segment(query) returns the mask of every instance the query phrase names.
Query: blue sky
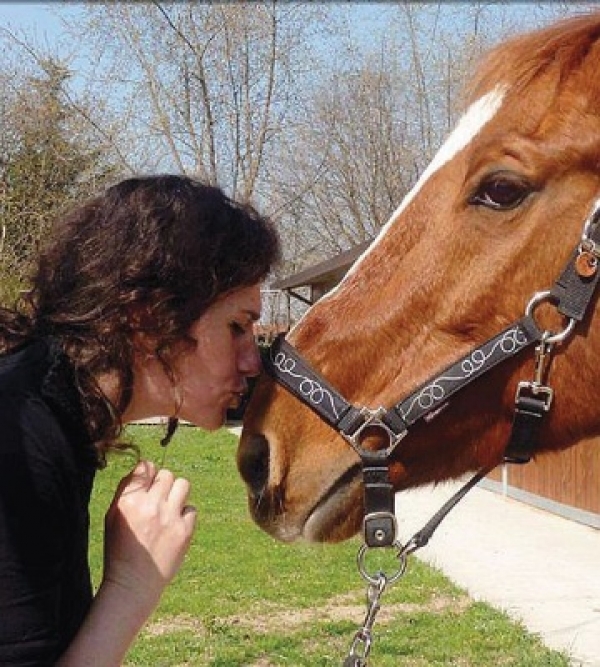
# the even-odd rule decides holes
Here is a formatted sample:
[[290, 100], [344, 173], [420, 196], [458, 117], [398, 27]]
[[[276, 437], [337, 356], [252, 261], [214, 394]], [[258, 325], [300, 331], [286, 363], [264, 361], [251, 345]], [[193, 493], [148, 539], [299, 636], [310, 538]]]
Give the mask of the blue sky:
[[[0, 2], [0, 27], [11, 28], [17, 31], [21, 29], [33, 34], [37, 37], [52, 42], [57, 39], [61, 31], [60, 13], [73, 16], [84, 4], [67, 0], [57, 0], [43, 3], [35, 2]], [[356, 2], [340, 3], [352, 7], [356, 11], [357, 25], [361, 32], [369, 32], [365, 19], [373, 19], [380, 13], [377, 7], [378, 3], [382, 9], [390, 3], [373, 1], [367, 2]], [[536, 6], [550, 8], [557, 3], [549, 2], [532, 3], [528, 2], [514, 2], [507, 4], [518, 14], [534, 13]], [[471, 4], [467, 2], [454, 2], [456, 10]], [[488, 9], [494, 6], [494, 2], [488, 4]], [[581, 3], [573, 3], [574, 7]]]
[[4, 2], [0, 0], [0, 29], [5, 28], [19, 35], [26, 35], [33, 38], [35, 44], [52, 46], [60, 42], [62, 27], [60, 15], [71, 17], [83, 8], [83, 3], [64, 1], [47, 2], [43, 3], [35, 2]]
[[60, 20], [52, 13], [57, 9], [61, 10], [68, 9], [69, 5], [73, 8], [76, 3], [65, 3], [61, 2], [45, 3], [38, 3], [22, 2], [20, 3], [0, 3], [0, 24], [4, 27], [35, 29], [40, 35], [45, 32], [50, 36], [57, 33], [60, 29]]
[[[56, 56], [66, 56], [76, 80], [85, 67], [83, 54], [85, 47], [64, 37], [60, 16], [72, 18], [84, 8], [86, 3], [67, 0], [56, 0], [52, 2], [4, 2], [0, 0], [0, 30], [5, 27], [20, 36], [26, 36], [29, 42]], [[394, 9], [394, 3], [381, 0], [362, 1], [330, 2], [349, 11], [351, 29], [358, 44], [363, 44], [370, 50], [389, 21], [389, 11]], [[564, 3], [550, 2], [496, 2], [492, 0], [481, 5], [485, 7], [485, 24], [491, 35], [496, 35], [499, 40], [502, 36], [502, 21], [494, 21], [495, 14], [517, 17], [523, 28], [537, 26], [548, 21], [553, 11]], [[465, 26], [470, 27], [473, 20], [468, 18], [471, 2], [442, 0], [444, 21], [458, 28], [466, 21]], [[571, 12], [575, 11], [584, 4], [595, 4], [571, 2]], [[438, 4], [429, 0], [417, 4], [434, 6]]]

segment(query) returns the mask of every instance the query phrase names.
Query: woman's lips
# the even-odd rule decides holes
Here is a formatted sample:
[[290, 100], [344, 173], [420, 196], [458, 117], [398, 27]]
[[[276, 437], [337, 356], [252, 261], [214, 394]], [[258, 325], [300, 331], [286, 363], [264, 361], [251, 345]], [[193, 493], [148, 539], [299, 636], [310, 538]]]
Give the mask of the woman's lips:
[[246, 387], [242, 387], [239, 389], [235, 389], [230, 392], [230, 397], [228, 403], [228, 408], [235, 409], [239, 407], [248, 391]]

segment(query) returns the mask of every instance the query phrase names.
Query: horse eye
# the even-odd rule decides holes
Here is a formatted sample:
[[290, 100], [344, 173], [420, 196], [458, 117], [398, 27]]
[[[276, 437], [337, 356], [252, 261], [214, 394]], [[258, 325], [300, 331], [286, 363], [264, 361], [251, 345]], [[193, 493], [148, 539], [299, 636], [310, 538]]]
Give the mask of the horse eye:
[[531, 187], [526, 182], [504, 175], [497, 174], [483, 181], [469, 199], [469, 204], [482, 205], [495, 210], [509, 210], [515, 208], [522, 203], [531, 191]]

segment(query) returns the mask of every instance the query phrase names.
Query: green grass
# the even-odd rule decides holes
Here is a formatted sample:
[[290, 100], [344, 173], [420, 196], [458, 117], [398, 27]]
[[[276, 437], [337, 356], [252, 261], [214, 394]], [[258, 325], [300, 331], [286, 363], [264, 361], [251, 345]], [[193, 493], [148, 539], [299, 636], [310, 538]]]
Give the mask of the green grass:
[[[261, 532], [249, 519], [243, 486], [235, 466], [236, 439], [226, 429], [210, 435], [191, 427], [181, 427], [168, 448], [166, 466], [192, 481], [192, 501], [199, 509], [198, 529], [182, 570], [163, 596], [162, 602], [128, 655], [126, 666], [163, 667], [187, 666], [200, 667], [312, 667], [341, 665], [365, 612], [365, 586], [356, 569], [357, 539], [336, 545], [284, 545]], [[550, 667], [569, 666], [568, 657], [546, 649], [537, 637], [489, 606], [472, 600], [440, 573], [411, 557], [406, 575], [384, 593], [369, 662], [372, 667], [464, 667], [479, 666]], [[103, 516], [119, 479], [131, 468], [132, 460], [125, 456], [116, 456], [98, 476], [92, 500], [92, 537], [90, 555], [95, 582], [101, 567]], [[130, 435], [145, 456], [160, 463], [163, 451], [158, 445], [163, 429], [152, 426], [131, 427]]]

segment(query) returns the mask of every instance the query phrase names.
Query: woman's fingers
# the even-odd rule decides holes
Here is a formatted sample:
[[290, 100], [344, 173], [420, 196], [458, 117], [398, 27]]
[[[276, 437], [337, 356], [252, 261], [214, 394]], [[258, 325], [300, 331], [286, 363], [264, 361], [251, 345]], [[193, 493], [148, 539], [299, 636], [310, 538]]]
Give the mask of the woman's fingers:
[[138, 462], [132, 471], [120, 481], [117, 490], [117, 495], [119, 495], [127, 489], [129, 491], [148, 490], [153, 484], [157, 471], [156, 465], [152, 461], [143, 460]]
[[194, 526], [196, 518], [196, 508], [188, 503], [191, 486], [189, 481], [184, 478], [176, 478], [172, 471], [163, 468], [157, 469], [154, 463], [147, 461], [140, 461], [132, 472], [123, 481], [126, 485], [125, 495], [128, 491], [146, 491], [150, 497], [154, 497], [154, 501], [157, 506], [162, 505], [167, 513], [172, 516], [182, 516], [187, 515], [186, 524]]
[[197, 511], [195, 506], [188, 503], [191, 486], [188, 480], [183, 478], [179, 478], [175, 480], [170, 493], [170, 498], [177, 512], [179, 511], [190, 535], [190, 538], [193, 532], [197, 518]]
[[176, 478], [170, 471], [161, 469], [157, 474], [152, 488], [159, 493], [169, 515], [175, 519], [181, 517], [184, 521], [186, 527], [186, 531], [191, 537], [196, 521], [196, 508], [192, 505], [188, 504], [188, 500], [191, 486], [188, 480], [184, 478]]
[[[186, 478], [178, 478], [168, 469], [157, 469], [154, 463], [150, 461], [140, 461], [131, 472], [122, 480], [116, 493], [115, 500], [120, 503], [124, 510], [123, 503], [133, 504], [134, 510], [142, 510], [142, 502], [149, 508], [154, 506], [156, 512], [165, 511], [168, 516], [175, 517], [189, 515], [187, 519], [187, 525], [193, 525], [195, 521], [196, 508], [188, 503], [191, 485]], [[148, 494], [149, 505], [139, 497], [135, 498], [138, 493]]]
[[175, 511], [180, 514], [186, 506], [190, 491], [191, 486], [188, 480], [184, 478], [176, 478], [174, 474], [168, 469], [160, 469], [156, 474], [149, 490], [149, 493], [156, 494]]
[[153, 482], [154, 486], [163, 489], [168, 492], [172, 486], [175, 479], [174, 474], [169, 470], [164, 468], [160, 468], [156, 474]]
[[184, 478], [176, 478], [174, 481], [170, 489], [169, 498], [174, 504], [182, 509], [186, 505], [190, 491], [190, 484], [188, 480]]
[[137, 480], [146, 485], [151, 484], [157, 473], [157, 467], [152, 461], [146, 460], [140, 460], [130, 474], [130, 478], [133, 480]]
[[188, 545], [191, 540], [194, 532], [197, 520], [197, 510], [195, 506], [191, 505], [185, 505], [181, 512], [181, 519], [185, 526], [186, 533], [188, 536]]

